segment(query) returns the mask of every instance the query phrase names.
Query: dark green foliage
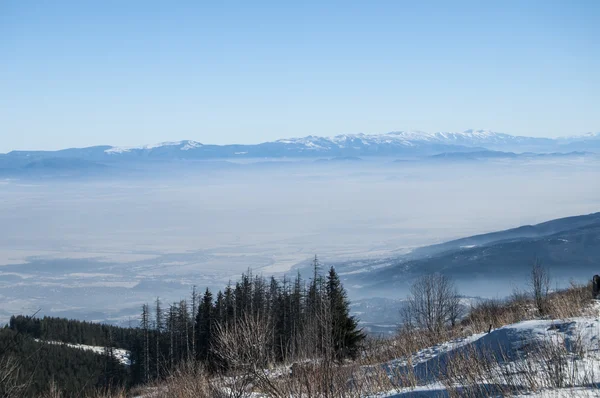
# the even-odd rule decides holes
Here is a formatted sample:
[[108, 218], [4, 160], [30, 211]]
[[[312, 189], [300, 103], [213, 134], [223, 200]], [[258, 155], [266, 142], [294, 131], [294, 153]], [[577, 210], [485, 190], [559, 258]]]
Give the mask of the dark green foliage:
[[[365, 336], [358, 328], [358, 321], [349, 314], [349, 304], [346, 293], [334, 269], [330, 270], [326, 279], [320, 275], [318, 261], [315, 256], [313, 278], [305, 283], [298, 274], [294, 280], [284, 276], [281, 280], [243, 274], [235, 286], [229, 285], [214, 296], [208, 288], [201, 298], [194, 289], [190, 306], [185, 299], [175, 303], [164, 309], [158, 298], [152, 307], [144, 304], [138, 328], [126, 328], [55, 318], [12, 317], [5, 334], [21, 340], [17, 354], [25, 359], [34, 354], [40, 369], [25, 367], [23, 374], [33, 374], [36, 381], [32, 388], [36, 391], [47, 388], [51, 375], [56, 374], [55, 380], [62, 389], [68, 382], [68, 394], [75, 394], [82, 389], [119, 384], [134, 385], [162, 378], [184, 361], [199, 360], [211, 371], [224, 370], [229, 366], [214, 352], [218, 325], [226, 327], [248, 316], [268, 324], [271, 337], [268, 344], [269, 361], [278, 362], [318, 357], [338, 360], [355, 357], [360, 343]], [[131, 365], [127, 371], [110, 357], [74, 349], [33, 342], [33, 338], [44, 340], [102, 346], [123, 348], [131, 351]]]
[[125, 349], [130, 349], [132, 344], [136, 337], [137, 332], [135, 329], [125, 328], [104, 324], [50, 317], [37, 318], [19, 315], [10, 317], [9, 328], [20, 333], [29, 335], [35, 338], [47, 341], [57, 341], [75, 344], [82, 344], [94, 346], [106, 346], [111, 342], [117, 347]]
[[[150, 349], [151, 363], [158, 359], [164, 363], [167, 371], [188, 358], [191, 345], [196, 358], [211, 370], [224, 369], [228, 365], [219, 361], [214, 348], [218, 325], [229, 325], [248, 315], [268, 323], [272, 337], [268, 347], [273, 361], [288, 361], [317, 356], [325, 356], [337, 360], [356, 357], [359, 345], [365, 336], [359, 328], [357, 320], [349, 314], [349, 304], [346, 293], [334, 269], [330, 270], [326, 279], [321, 276], [318, 261], [315, 257], [313, 278], [308, 284], [301, 279], [299, 274], [294, 280], [284, 276], [281, 281], [274, 278], [267, 279], [247, 273], [232, 287], [231, 283], [215, 297], [209, 289], [199, 298], [196, 313], [189, 314], [186, 300], [173, 304], [166, 316], [165, 327], [161, 334], [165, 338], [157, 350]], [[134, 351], [134, 358], [144, 358], [145, 347], [141, 343]], [[167, 372], [151, 372], [151, 378]], [[193, 295], [192, 303], [197, 302]]]
[[[0, 329], [0, 358], [4, 359], [11, 358], [16, 361], [19, 370], [13, 374], [18, 384], [25, 386], [18, 394], [13, 392], [10, 397], [28, 397], [37, 396], [48, 390], [52, 380], [62, 392], [64, 397], [80, 397], [99, 388], [108, 388], [126, 384], [128, 380], [128, 374], [127, 369], [111, 357], [62, 345], [50, 344], [35, 341], [32, 337], [17, 332], [8, 328]], [[6, 397], [5, 386], [0, 383], [0, 397]]]
[[200, 304], [196, 318], [197, 342], [196, 341], [197, 353], [197, 358], [202, 361], [208, 361], [211, 353], [210, 346], [215, 325], [215, 318], [216, 311], [213, 305], [213, 301], [212, 294], [208, 288], [206, 290]]
[[358, 322], [354, 317], [349, 315], [349, 304], [346, 293], [334, 268], [331, 266], [327, 279], [327, 283], [326, 287], [331, 311], [332, 327], [332, 339], [334, 346], [334, 354], [336, 359], [340, 359], [346, 357], [356, 358], [357, 354], [358, 345], [365, 337], [364, 333], [358, 329]]

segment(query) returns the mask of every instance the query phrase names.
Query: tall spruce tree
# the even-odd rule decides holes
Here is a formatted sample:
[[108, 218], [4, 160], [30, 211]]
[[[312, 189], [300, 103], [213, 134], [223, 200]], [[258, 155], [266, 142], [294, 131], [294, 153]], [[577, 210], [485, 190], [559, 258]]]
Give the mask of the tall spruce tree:
[[198, 309], [198, 313], [196, 317], [197, 343], [196, 341], [197, 353], [197, 358], [202, 361], [208, 361], [210, 356], [210, 350], [212, 342], [212, 334], [214, 327], [213, 323], [214, 319], [214, 311], [212, 294], [207, 287]]
[[150, 323], [150, 316], [149, 307], [147, 303], [142, 306], [142, 312], [140, 326], [142, 330], [143, 334], [143, 377], [145, 382], [149, 382], [150, 372], [150, 339], [149, 335]]
[[163, 315], [160, 298], [157, 296], [155, 303], [155, 342], [156, 346], [155, 361], [155, 377], [160, 379], [161, 375], [160, 367], [161, 351], [161, 347], [162, 333], [164, 329]]
[[358, 353], [359, 344], [366, 337], [362, 330], [358, 328], [358, 323], [357, 319], [349, 314], [349, 304], [346, 291], [343, 287], [334, 267], [331, 267], [327, 276], [326, 291], [330, 308], [332, 341], [334, 345], [334, 354], [336, 359], [340, 359], [349, 357], [355, 359]]

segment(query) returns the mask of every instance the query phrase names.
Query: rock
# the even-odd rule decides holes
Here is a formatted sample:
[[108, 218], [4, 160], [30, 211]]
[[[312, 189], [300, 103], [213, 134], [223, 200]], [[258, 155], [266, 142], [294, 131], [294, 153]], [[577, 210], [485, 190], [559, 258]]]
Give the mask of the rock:
[[595, 274], [592, 280], [592, 291], [593, 297], [594, 299], [599, 298], [600, 292], [600, 276]]

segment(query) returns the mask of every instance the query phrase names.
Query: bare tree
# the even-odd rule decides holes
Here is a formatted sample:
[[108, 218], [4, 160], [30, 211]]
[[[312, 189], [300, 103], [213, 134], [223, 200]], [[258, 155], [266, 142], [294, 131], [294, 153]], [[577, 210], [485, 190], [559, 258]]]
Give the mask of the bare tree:
[[550, 288], [550, 275], [548, 270], [544, 268], [540, 260], [537, 257], [533, 262], [529, 281], [536, 307], [541, 316], [547, 313], [547, 300]]
[[455, 327], [457, 323], [465, 314], [465, 307], [461, 303], [461, 299], [455, 287], [454, 291], [451, 295], [448, 302], [449, 307], [448, 316], [448, 320], [451, 326]]
[[461, 310], [459, 296], [456, 288], [452, 280], [448, 277], [437, 273], [425, 275], [420, 277], [412, 284], [404, 312], [404, 320], [407, 325], [412, 326], [438, 334], [449, 324], [454, 325], [461, 315]]
[[20, 362], [14, 357], [7, 355], [2, 355], [0, 358], [0, 397], [5, 398], [18, 397], [23, 395], [28, 385], [19, 382]]
[[[215, 344], [212, 348], [216, 355], [231, 370], [230, 379], [236, 381], [230, 388], [238, 388], [238, 393], [232, 395], [241, 397], [251, 384], [256, 385], [271, 396], [276, 397], [281, 396], [279, 389], [272, 379], [268, 368], [273, 359], [269, 344], [272, 340], [270, 324], [262, 317], [248, 313], [243, 315], [239, 320], [229, 324], [217, 324]], [[237, 375], [237, 378], [232, 378], [231, 374]], [[240, 384], [240, 380], [245, 381]]]

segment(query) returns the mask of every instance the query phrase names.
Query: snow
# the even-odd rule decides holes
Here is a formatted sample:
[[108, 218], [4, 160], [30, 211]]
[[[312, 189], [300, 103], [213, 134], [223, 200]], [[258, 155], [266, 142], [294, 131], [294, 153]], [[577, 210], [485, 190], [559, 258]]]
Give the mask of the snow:
[[[305, 137], [281, 139], [274, 142], [279, 144], [303, 146], [306, 151], [321, 151], [333, 148], [344, 148], [353, 147], [360, 150], [361, 146], [384, 145], [390, 145], [410, 147], [414, 147], [424, 143], [448, 145], [462, 145], [476, 147], [480, 146], [528, 142], [532, 137], [515, 136], [486, 130], [469, 129], [461, 132], [442, 131], [433, 133], [418, 131], [397, 131], [381, 134], [343, 134], [326, 137], [321, 137], [310, 135]], [[201, 147], [202, 143], [188, 140], [186, 141], [165, 142], [152, 145], [133, 147], [113, 147], [104, 151], [108, 154], [121, 154], [136, 151], [145, 151], [167, 146], [178, 146], [180, 150], [185, 151]], [[587, 133], [582, 135], [559, 139], [560, 142], [577, 141], [588, 139], [595, 139], [600, 137], [600, 133]]]
[[[495, 370], [489, 375], [509, 375], [507, 379], [512, 382], [519, 381], [523, 384], [525, 379], [521, 374], [525, 368], [539, 378], [537, 391], [529, 391], [523, 386], [523, 394], [513, 396], [542, 397], [596, 397], [600, 396], [600, 346], [600, 323], [599, 314], [600, 304], [595, 303], [592, 316], [565, 319], [537, 320], [524, 321], [499, 328], [488, 333], [481, 333], [447, 342], [415, 352], [410, 359], [393, 360], [382, 365], [392, 379], [411, 370], [417, 379], [416, 388], [402, 387], [374, 397], [444, 397], [452, 396], [438, 378], [442, 368], [454, 358], [486, 350], [495, 358]], [[548, 344], [561, 350], [566, 360], [564, 364], [565, 380], [564, 386], [553, 388], [547, 385], [551, 378], [544, 368], [549, 362], [542, 362], [534, 357], [532, 350], [536, 347], [546, 354], [554, 352]], [[498, 379], [488, 380], [484, 378], [477, 382], [493, 385]], [[467, 389], [467, 386], [456, 385], [457, 390]]]
[[387, 145], [414, 146], [424, 142], [442, 144], [463, 144], [480, 145], [486, 143], [497, 143], [519, 138], [505, 134], [493, 132], [485, 130], [468, 130], [461, 132], [443, 132], [429, 133], [421, 131], [397, 131], [384, 134], [345, 134], [329, 137], [321, 137], [309, 136], [301, 138], [282, 139], [275, 142], [286, 144], [293, 144], [302, 145], [311, 150], [324, 149], [331, 146], [341, 148], [347, 147], [349, 143], [355, 144], [359, 143], [365, 146], [387, 144]]
[[180, 150], [186, 151], [192, 149], [197, 148], [202, 146], [202, 144], [195, 141], [183, 141], [182, 143], [184, 144]]
[[[62, 345], [70, 347], [87, 351], [91, 351], [97, 354], [101, 355], [105, 355], [105, 347], [99, 346], [93, 346], [81, 344], [76, 344], [66, 343], [58, 341], [46, 341], [38, 339], [35, 339], [35, 341], [44, 343], [49, 344], [58, 345]], [[118, 348], [113, 348], [113, 355], [122, 365], [127, 366], [131, 366], [130, 351]]]
[[199, 142], [188, 140], [184, 141], [164, 142], [160, 143], [142, 146], [134, 147], [112, 147], [104, 151], [105, 153], [110, 154], [119, 154], [126, 153], [137, 150], [150, 150], [163, 147], [170, 146], [181, 146], [180, 150], [185, 151], [203, 146]]

